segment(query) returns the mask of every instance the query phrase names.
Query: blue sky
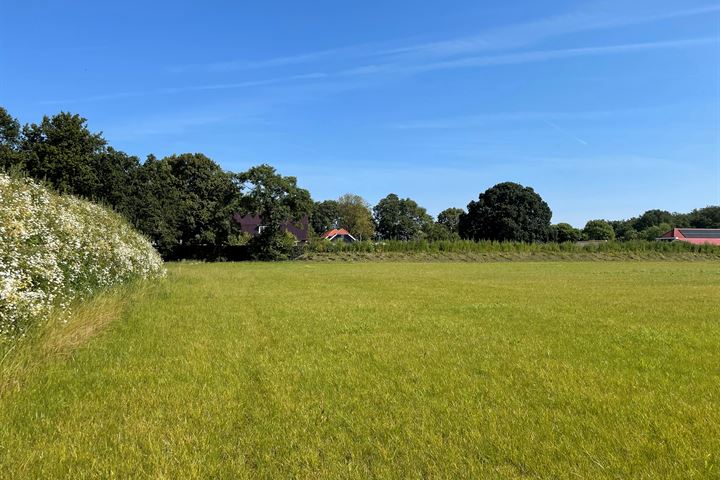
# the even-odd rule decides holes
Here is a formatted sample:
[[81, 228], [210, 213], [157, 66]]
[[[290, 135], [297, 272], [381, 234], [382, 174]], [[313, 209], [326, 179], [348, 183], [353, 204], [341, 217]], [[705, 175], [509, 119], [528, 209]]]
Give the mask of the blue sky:
[[594, 1], [588, 2], [366, 1], [162, 2], [39, 2], [5, 2], [0, 24], [0, 104], [25, 123], [62, 110], [81, 114], [117, 148], [136, 155], [202, 152], [235, 172], [260, 163], [270, 163], [287, 175], [292, 175], [319, 200], [356, 192], [372, 203], [391, 192], [413, 198], [434, 214], [450, 206], [463, 207], [489, 186], [510, 180], [534, 187], [552, 207], [554, 222], [567, 221], [579, 227], [591, 218], [625, 218], [655, 207], [679, 212], [720, 202], [720, 4], [707, 1]]

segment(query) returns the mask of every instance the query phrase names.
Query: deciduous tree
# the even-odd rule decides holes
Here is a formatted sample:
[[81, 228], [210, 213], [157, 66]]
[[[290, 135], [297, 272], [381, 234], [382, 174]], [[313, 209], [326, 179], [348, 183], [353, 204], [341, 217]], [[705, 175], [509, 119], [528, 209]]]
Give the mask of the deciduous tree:
[[413, 240], [423, 238], [429, 230], [432, 223], [432, 219], [425, 209], [419, 206], [416, 202], [409, 198], [401, 199], [395, 194], [390, 194], [384, 198], [380, 200], [373, 210], [377, 236], [382, 239], [403, 240]]
[[460, 208], [456, 208], [448, 208], [439, 213], [437, 219], [437, 223], [445, 228], [449, 233], [459, 235], [459, 229], [460, 217], [464, 212], [464, 210]]
[[555, 241], [562, 243], [563, 242], [576, 242], [582, 238], [582, 232], [571, 225], [567, 223], [559, 223], [553, 226], [554, 228]]
[[315, 233], [320, 235], [332, 229], [337, 228], [339, 216], [339, 206], [337, 201], [333, 200], [327, 200], [314, 203], [310, 218], [310, 223]]
[[22, 156], [19, 150], [20, 136], [21, 129], [19, 122], [8, 113], [6, 109], [0, 106], [0, 170], [9, 170], [12, 168], [21, 169], [23, 166]]
[[175, 155], [158, 160], [151, 156], [134, 172], [130, 198], [126, 208], [134, 224], [149, 237], [163, 254], [167, 254], [180, 245], [221, 245], [226, 244], [232, 228], [231, 216], [236, 205], [239, 193], [231, 175], [223, 171], [219, 165], [203, 154], [189, 154]]
[[462, 238], [477, 240], [536, 242], [547, 240], [552, 213], [548, 205], [532, 188], [523, 186], [517, 183], [505, 182], [496, 185], [480, 194], [478, 200], [469, 203], [467, 212], [461, 215], [459, 225], [460, 234]]
[[277, 173], [274, 167], [264, 164], [252, 168], [247, 171], [237, 175], [238, 184], [243, 192], [238, 204], [242, 213], [259, 215], [263, 221], [264, 228], [260, 235], [253, 238], [250, 243], [255, 258], [266, 260], [287, 259], [290, 244], [287, 240], [287, 236], [282, 226], [286, 221], [300, 221], [304, 215], [309, 215], [314, 205], [308, 191], [297, 186], [297, 178], [290, 176], [283, 176]]
[[662, 223], [660, 224], [649, 227], [641, 232], [640, 236], [646, 240], [654, 240], [669, 231], [673, 228], [669, 223]]
[[634, 223], [633, 228], [638, 231], [642, 231], [650, 227], [662, 224], [673, 224], [675, 219], [673, 214], [667, 211], [656, 209], [645, 211]]
[[105, 153], [107, 144], [100, 133], [92, 133], [88, 130], [85, 119], [75, 114], [63, 112], [51, 117], [45, 116], [40, 124], [28, 124], [23, 127], [20, 148], [23, 154], [24, 163], [23, 168], [31, 177], [46, 181], [60, 192], [76, 194], [88, 198], [98, 198], [97, 193], [103, 180], [95, 170], [97, 157]]
[[367, 240], [373, 237], [375, 229], [371, 211], [369, 205], [361, 196], [348, 193], [341, 196], [338, 200], [338, 226], [347, 230], [356, 238], [363, 240]]
[[587, 222], [583, 230], [584, 237], [588, 240], [615, 240], [615, 233], [611, 225], [606, 220], [592, 220]]
[[689, 226], [696, 228], [720, 228], [720, 206], [709, 206], [702, 208], [693, 210], [688, 216], [688, 220]]

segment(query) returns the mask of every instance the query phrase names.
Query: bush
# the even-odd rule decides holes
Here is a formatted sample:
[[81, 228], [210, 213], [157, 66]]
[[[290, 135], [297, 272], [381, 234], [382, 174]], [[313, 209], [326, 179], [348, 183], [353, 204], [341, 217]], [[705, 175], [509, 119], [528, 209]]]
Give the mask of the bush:
[[299, 255], [296, 251], [298, 242], [296, 237], [291, 233], [287, 231], [275, 232], [270, 232], [266, 230], [267, 233], [260, 234], [252, 238], [248, 243], [250, 255], [253, 260], [266, 261], [279, 261], [291, 259]]
[[607, 222], [603, 220], [589, 220], [582, 232], [587, 240], [615, 240], [615, 233], [611, 225]]
[[366, 241], [349, 243], [341, 242], [335, 242], [319, 239], [305, 246], [306, 253], [335, 253], [344, 252], [367, 253], [384, 253], [399, 252], [416, 253], [420, 252], [437, 253], [447, 252], [452, 253], [487, 254], [499, 253], [540, 254], [550, 252], [583, 253], [606, 252], [633, 253], [649, 252], [670, 253], [698, 253], [720, 256], [720, 247], [708, 244], [699, 245], [682, 242], [666, 242], [639, 240], [621, 242], [615, 241], [610, 241], [597, 244], [581, 244], [570, 242], [525, 243], [520, 242], [474, 241], [469, 240], [447, 241], [386, 241], [376, 242]]
[[661, 224], [649, 227], [642, 231], [641, 234], [642, 238], [650, 241], [654, 240], [672, 229], [673, 227], [666, 223]]
[[162, 260], [147, 240], [133, 229], [121, 216], [108, 209], [74, 197], [56, 194], [30, 180], [10, 177], [0, 173], [0, 336], [15, 336], [20, 334], [33, 322], [45, 319], [54, 308], [66, 309], [73, 300], [85, 297], [102, 289], [135, 279], [161, 275], [164, 271]]
[[582, 232], [580, 230], [576, 229], [567, 223], [559, 223], [559, 224], [551, 226], [551, 240], [559, 243], [568, 242], [575, 242], [581, 240], [582, 236]]

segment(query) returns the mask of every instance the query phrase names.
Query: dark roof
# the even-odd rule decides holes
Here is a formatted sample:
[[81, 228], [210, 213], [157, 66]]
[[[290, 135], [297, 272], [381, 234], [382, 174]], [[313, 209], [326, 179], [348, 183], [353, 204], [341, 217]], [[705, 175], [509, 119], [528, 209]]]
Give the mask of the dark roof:
[[[254, 236], [260, 233], [260, 226], [262, 226], [262, 218], [257, 215], [242, 215], [238, 213], [235, 213], [232, 218], [241, 227], [241, 231], [248, 233]], [[293, 234], [298, 240], [303, 242], [308, 240], [308, 231], [309, 227], [308, 222], [308, 216], [304, 215], [299, 222], [294, 222], [290, 220], [283, 223], [282, 226], [285, 230]]]
[[689, 228], [681, 228], [678, 229], [683, 236], [687, 238], [720, 238], [720, 229], [711, 229]]

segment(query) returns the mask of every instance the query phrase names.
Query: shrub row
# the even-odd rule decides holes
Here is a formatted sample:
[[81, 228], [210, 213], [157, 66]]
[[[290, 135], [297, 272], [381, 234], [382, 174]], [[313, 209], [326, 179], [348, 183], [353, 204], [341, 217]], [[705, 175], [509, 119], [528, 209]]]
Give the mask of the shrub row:
[[16, 336], [22, 333], [31, 322], [44, 320], [54, 308], [66, 309], [73, 300], [87, 296], [99, 290], [135, 279], [161, 275], [165, 273], [162, 260], [146, 238], [134, 231], [125, 219], [111, 210], [74, 197], [54, 193], [30, 180], [0, 174], [0, 337]]
[[316, 253], [353, 252], [365, 253], [406, 252], [427, 252], [438, 253], [442, 252], [461, 253], [524, 253], [563, 252], [576, 253], [599, 252], [635, 252], [690, 253], [716, 254], [720, 257], [720, 247], [707, 244], [701, 245], [695, 245], [684, 242], [668, 242], [637, 240], [620, 242], [616, 241], [602, 242], [587, 244], [567, 242], [563, 243], [533, 243], [459, 240], [455, 241], [390, 241], [374, 242], [368, 241], [349, 243], [318, 240], [310, 243], [307, 247], [307, 251]]

